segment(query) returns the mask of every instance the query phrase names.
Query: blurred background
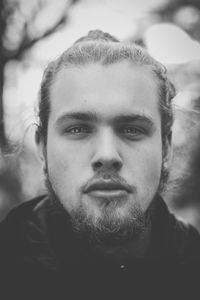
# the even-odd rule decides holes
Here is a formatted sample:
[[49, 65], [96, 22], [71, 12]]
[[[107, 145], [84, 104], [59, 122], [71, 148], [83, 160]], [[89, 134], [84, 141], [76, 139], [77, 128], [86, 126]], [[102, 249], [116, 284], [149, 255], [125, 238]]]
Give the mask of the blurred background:
[[171, 79], [175, 83], [177, 90], [177, 95], [174, 100], [176, 119], [174, 123], [173, 140], [174, 155], [168, 189], [164, 193], [165, 200], [178, 217], [193, 224], [200, 230], [200, 69], [200, 0], [70, 0], [0, 0], [0, 28], [1, 32], [0, 59], [0, 221], [12, 207], [44, 192], [43, 176], [34, 141], [34, 133], [37, 120], [37, 100], [39, 87], [43, 71], [48, 62], [58, 56], [77, 39], [92, 29], [100, 29], [108, 32], [125, 41], [134, 41], [147, 48], [152, 56], [167, 66]]

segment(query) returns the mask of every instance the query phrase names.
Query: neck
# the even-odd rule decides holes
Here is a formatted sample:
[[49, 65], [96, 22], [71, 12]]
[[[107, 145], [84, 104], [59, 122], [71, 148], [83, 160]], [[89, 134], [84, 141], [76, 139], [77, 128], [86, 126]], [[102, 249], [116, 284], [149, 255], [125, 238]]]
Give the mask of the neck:
[[103, 245], [94, 245], [93, 249], [97, 254], [101, 255], [110, 260], [116, 261], [120, 261], [132, 258], [144, 258], [148, 256], [148, 251], [150, 246], [151, 234], [151, 226], [149, 226], [141, 235], [138, 239], [133, 241], [129, 241], [126, 243], [121, 244], [113, 246]]

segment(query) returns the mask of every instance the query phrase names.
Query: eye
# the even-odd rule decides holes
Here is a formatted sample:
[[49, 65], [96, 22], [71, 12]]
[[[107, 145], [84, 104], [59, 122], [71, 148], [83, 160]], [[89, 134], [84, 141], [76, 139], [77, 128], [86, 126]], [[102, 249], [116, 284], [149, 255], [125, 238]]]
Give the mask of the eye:
[[91, 133], [92, 131], [92, 129], [88, 126], [82, 125], [78, 125], [76, 126], [72, 126], [64, 130], [64, 133], [73, 137], [84, 137]]
[[69, 130], [68, 131], [68, 132], [77, 134], [85, 132], [87, 132], [86, 128], [82, 127], [74, 127]]
[[119, 129], [120, 134], [128, 138], [138, 139], [142, 137], [143, 135], [144, 137], [145, 132], [146, 131], [142, 128], [134, 126], [124, 126]]
[[125, 127], [125, 132], [128, 134], [141, 134], [142, 133], [141, 129], [133, 127], [127, 127], [126, 129]]

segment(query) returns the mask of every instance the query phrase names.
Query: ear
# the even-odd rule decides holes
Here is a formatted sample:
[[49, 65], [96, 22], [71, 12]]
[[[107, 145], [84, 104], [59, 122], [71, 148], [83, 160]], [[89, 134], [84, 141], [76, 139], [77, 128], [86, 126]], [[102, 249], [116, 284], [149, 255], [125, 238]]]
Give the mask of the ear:
[[163, 142], [163, 163], [164, 167], [168, 169], [171, 164], [172, 160], [172, 133], [171, 130]]
[[35, 136], [35, 140], [37, 148], [37, 152], [40, 159], [42, 163], [42, 167], [45, 174], [46, 172], [46, 147], [44, 141], [44, 139], [39, 130], [39, 127], [36, 131]]

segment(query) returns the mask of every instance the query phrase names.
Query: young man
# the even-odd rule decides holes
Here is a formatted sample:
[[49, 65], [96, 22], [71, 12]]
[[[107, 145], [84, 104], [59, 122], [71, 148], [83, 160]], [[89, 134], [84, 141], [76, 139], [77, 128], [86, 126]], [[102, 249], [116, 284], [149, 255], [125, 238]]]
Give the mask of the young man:
[[[97, 30], [90, 32], [87, 37], [82, 38], [47, 67], [41, 86], [39, 105], [39, 122], [36, 139], [46, 178], [47, 194], [24, 204], [12, 211], [0, 226], [0, 234], [2, 246], [1, 255], [4, 259], [5, 273], [9, 280], [17, 281], [17, 290], [23, 294], [24, 287], [34, 286], [34, 296], [43, 291], [44, 295], [61, 292], [70, 299], [106, 298], [109, 289], [111, 299], [115, 298], [113, 293], [132, 291], [133, 295], [144, 293], [143, 286], [155, 296], [159, 286], [174, 284], [174, 278], [179, 275], [179, 271], [185, 270], [200, 260], [200, 238], [198, 233], [193, 227], [184, 225], [170, 213], [160, 194], [166, 184], [171, 154], [171, 128], [173, 120], [173, 114], [171, 101], [175, 94], [174, 88], [166, 74], [166, 69], [147, 54], [145, 50], [134, 44], [122, 43], [110, 35]], [[171, 273], [173, 267], [177, 265], [178, 273]], [[100, 290], [94, 295], [95, 288]]]

